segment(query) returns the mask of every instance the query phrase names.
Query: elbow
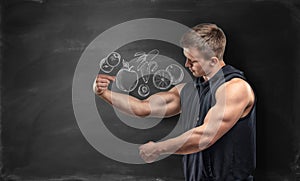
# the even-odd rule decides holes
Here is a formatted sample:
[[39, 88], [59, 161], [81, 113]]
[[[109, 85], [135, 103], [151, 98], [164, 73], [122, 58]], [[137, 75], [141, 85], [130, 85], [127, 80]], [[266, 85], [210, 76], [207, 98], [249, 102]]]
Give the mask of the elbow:
[[211, 140], [205, 139], [201, 142], [200, 142], [198, 146], [199, 146], [199, 150], [201, 150], [201, 151], [206, 149], [213, 145], [214, 144], [210, 141]]
[[96, 90], [96, 82], [95, 80], [92, 86], [92, 89], [95, 95], [97, 93]]
[[96, 82], [95, 80], [92, 86], [92, 90], [95, 95], [98, 95], [96, 84]]
[[208, 137], [204, 137], [203, 136], [202, 141], [200, 141], [198, 145], [199, 149], [200, 151], [201, 149], [201, 151], [206, 149], [213, 145], [214, 143], [212, 138]]
[[199, 150], [200, 151], [204, 150], [208, 148], [214, 144], [213, 138], [204, 132], [200, 130], [197, 130], [197, 128], [194, 128], [194, 131], [193, 131], [195, 135], [194, 143], [195, 147], [197, 147]]
[[144, 118], [150, 115], [151, 114], [143, 111], [134, 111], [134, 115], [140, 118]]

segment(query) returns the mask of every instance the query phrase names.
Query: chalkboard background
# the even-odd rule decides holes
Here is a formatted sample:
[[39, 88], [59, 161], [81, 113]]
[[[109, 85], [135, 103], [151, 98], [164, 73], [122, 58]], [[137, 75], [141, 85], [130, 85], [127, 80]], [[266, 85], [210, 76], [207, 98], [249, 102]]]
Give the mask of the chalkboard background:
[[[93, 39], [106, 30], [120, 23], [139, 18], [163, 18], [179, 22], [190, 27], [203, 22], [217, 23], [225, 32], [228, 42], [224, 60], [229, 64], [243, 70], [255, 89], [258, 99], [257, 114], [257, 161], [256, 180], [295, 180], [300, 170], [300, 159], [299, 106], [300, 46], [300, 3], [295, 0], [285, 1], [276, 0], [264, 1], [229, 0], [220, 1], [214, 0], [189, 0], [185, 1], [175, 0], [57, 0], [3, 0], [1, 6], [2, 19], [1, 52], [1, 154], [1, 178], [8, 180], [56, 179], [101, 180], [117, 180], [121, 178], [131, 180], [141, 180], [149, 178], [160, 178], [166, 180], [183, 180], [181, 156], [171, 156], [161, 161], [145, 165], [134, 165], [121, 163], [110, 159], [99, 153], [85, 140], [76, 122], [72, 105], [72, 79], [80, 56]], [[150, 139], [157, 140], [173, 127], [175, 118], [168, 119], [154, 130], [156, 137], [148, 131], [140, 132], [138, 140], [132, 130], [129, 135], [124, 125], [118, 122], [106, 121], [107, 126], [117, 135], [131, 141], [140, 143]], [[181, 65], [185, 62], [181, 51], [176, 52], [166, 49], [161, 52], [177, 60]], [[111, 110], [103, 114], [109, 117], [112, 112], [111, 107], [101, 100], [95, 97], [99, 110]], [[155, 43], [151, 42], [143, 47], [147, 51], [156, 47]], [[120, 52], [135, 51], [133, 46]]]

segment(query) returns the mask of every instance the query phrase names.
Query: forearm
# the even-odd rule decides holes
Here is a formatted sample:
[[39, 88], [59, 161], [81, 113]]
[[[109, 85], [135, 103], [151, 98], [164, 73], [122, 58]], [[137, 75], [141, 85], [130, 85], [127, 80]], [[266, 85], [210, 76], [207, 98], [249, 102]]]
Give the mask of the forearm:
[[134, 97], [130, 96], [126, 94], [118, 93], [109, 90], [105, 90], [101, 95], [97, 95], [107, 102], [112, 105], [119, 110], [125, 113], [129, 114], [133, 116], [139, 116], [143, 117], [149, 115], [151, 111], [149, 104], [145, 101], [142, 101]]
[[185, 154], [189, 154], [201, 151], [208, 147], [209, 145], [207, 140], [203, 134], [202, 135], [202, 131], [197, 128], [195, 128], [188, 131], [177, 137], [160, 142], [157, 143], [157, 146], [160, 150], [161, 155], [166, 154], [180, 154], [184, 155]]

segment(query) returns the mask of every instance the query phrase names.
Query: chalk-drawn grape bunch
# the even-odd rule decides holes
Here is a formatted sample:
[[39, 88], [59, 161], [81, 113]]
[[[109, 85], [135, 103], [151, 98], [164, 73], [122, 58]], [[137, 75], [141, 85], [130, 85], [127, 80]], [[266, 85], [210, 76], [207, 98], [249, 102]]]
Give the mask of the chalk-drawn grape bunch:
[[[138, 94], [142, 97], [146, 97], [151, 93], [150, 88], [148, 84], [152, 74], [152, 82], [155, 87], [160, 90], [166, 90], [172, 86], [172, 85], [176, 85], [182, 81], [184, 77], [184, 73], [182, 68], [178, 65], [173, 63], [164, 68], [161, 68], [159, 62], [158, 64], [157, 58], [159, 55], [159, 50], [154, 49], [147, 53], [143, 52], [138, 52], [134, 54], [134, 58], [130, 61], [126, 61], [122, 58], [120, 54], [116, 52], [112, 52], [106, 57], [101, 60], [99, 64], [101, 70], [105, 73], [111, 73], [121, 62], [122, 64], [120, 69], [116, 75], [116, 84], [117, 88], [123, 91], [128, 93], [134, 91], [138, 85]], [[139, 80], [143, 81], [139, 85]]]

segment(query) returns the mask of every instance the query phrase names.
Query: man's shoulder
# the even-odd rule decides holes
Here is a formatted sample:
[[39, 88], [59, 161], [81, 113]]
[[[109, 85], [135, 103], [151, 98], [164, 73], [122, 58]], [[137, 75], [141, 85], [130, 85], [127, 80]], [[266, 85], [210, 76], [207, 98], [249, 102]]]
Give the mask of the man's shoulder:
[[248, 98], [252, 100], [254, 100], [255, 95], [253, 90], [249, 83], [245, 80], [241, 78], [234, 78], [230, 80], [223, 84], [217, 92], [219, 92], [219, 93], [224, 91], [224, 94], [235, 97]]
[[229, 88], [239, 88], [250, 89], [248, 88], [252, 89], [249, 83], [245, 80], [241, 78], [237, 77], [231, 79], [225, 83], [225, 86]]

